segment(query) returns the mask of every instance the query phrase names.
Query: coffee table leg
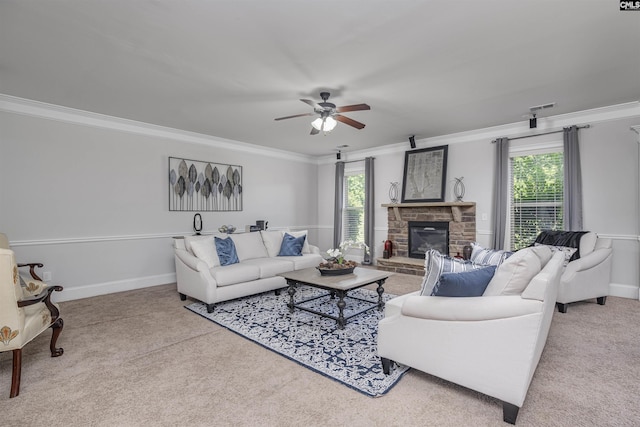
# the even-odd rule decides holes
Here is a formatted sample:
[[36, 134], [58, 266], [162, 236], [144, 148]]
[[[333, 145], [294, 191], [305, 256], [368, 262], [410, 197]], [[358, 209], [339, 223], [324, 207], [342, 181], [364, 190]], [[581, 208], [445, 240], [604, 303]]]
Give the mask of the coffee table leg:
[[384, 308], [384, 303], [382, 297], [384, 290], [383, 285], [386, 279], [382, 279], [377, 281], [378, 285], [377, 289], [378, 297], [378, 311], [382, 311]]
[[287, 280], [288, 286], [289, 284], [288, 292], [290, 299], [289, 303], [287, 305], [289, 309], [289, 312], [292, 313], [294, 312], [294, 296], [296, 291], [295, 286], [295, 281], [291, 281]]
[[344, 300], [346, 293], [345, 291], [338, 291], [337, 294], [339, 298], [337, 304], [339, 311], [338, 320], [337, 318], [338, 328], [340, 329], [344, 329], [345, 327], [346, 322], [344, 316], [344, 308], [346, 307], [346, 303]]

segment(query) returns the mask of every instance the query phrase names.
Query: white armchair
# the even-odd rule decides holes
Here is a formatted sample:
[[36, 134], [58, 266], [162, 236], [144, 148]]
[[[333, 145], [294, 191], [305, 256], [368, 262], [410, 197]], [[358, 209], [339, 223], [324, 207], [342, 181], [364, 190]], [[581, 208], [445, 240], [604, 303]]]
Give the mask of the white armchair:
[[[557, 291], [564, 260], [563, 254], [557, 253], [548, 262], [542, 261], [541, 267], [520, 294], [473, 297], [446, 297], [410, 295], [400, 297], [401, 307], [399, 312], [391, 306], [379, 324], [378, 339], [378, 353], [381, 358], [384, 372], [389, 373], [393, 362], [406, 365], [496, 398], [503, 402], [503, 421], [515, 424], [518, 412], [524, 401], [532, 378], [545, 345], [555, 307]], [[487, 287], [485, 294], [492, 294]]]
[[599, 305], [604, 305], [609, 294], [612, 257], [612, 239], [596, 237], [594, 233], [589, 233], [582, 238], [580, 245], [580, 258], [569, 262], [565, 268], [560, 281], [557, 300], [558, 310], [565, 314], [569, 303], [595, 298]]

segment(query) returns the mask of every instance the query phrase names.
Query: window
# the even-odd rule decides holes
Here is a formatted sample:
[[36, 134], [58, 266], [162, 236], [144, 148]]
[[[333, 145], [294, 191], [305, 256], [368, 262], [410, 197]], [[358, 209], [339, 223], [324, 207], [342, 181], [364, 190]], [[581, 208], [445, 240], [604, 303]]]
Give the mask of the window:
[[563, 152], [556, 150], [552, 151], [515, 155], [511, 154], [510, 163], [510, 246], [512, 250], [516, 250], [531, 245], [541, 230], [546, 229], [559, 230], [563, 229], [563, 183], [564, 179], [563, 166]]
[[344, 188], [344, 195], [345, 199], [343, 213], [343, 240], [352, 240], [358, 242], [364, 242], [364, 209], [365, 189], [364, 185], [365, 181], [364, 171], [359, 170], [357, 171], [345, 171]]

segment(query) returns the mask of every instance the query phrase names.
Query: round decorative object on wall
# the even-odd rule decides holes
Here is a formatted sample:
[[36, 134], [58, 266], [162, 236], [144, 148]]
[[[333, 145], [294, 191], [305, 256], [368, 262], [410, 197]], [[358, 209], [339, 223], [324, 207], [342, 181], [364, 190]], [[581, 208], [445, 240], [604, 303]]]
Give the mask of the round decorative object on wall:
[[454, 194], [456, 198], [457, 201], [461, 201], [464, 196], [465, 192], [465, 187], [463, 182], [462, 181], [464, 177], [459, 177], [461, 178], [454, 178], [456, 182], [454, 185]]
[[399, 188], [398, 189], [399, 183], [400, 182], [391, 182], [390, 185], [389, 193], [390, 201], [394, 204], [398, 202]]

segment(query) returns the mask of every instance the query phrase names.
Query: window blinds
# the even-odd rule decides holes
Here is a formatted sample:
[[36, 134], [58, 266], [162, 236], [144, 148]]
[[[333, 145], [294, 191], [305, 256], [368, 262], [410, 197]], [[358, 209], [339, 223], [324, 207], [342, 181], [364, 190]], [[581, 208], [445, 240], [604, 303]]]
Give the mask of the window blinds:
[[510, 233], [511, 249], [516, 250], [531, 245], [540, 231], [545, 229], [558, 230], [563, 229], [563, 156], [562, 152], [547, 153], [515, 156], [510, 158], [510, 178], [511, 182], [510, 203]]

